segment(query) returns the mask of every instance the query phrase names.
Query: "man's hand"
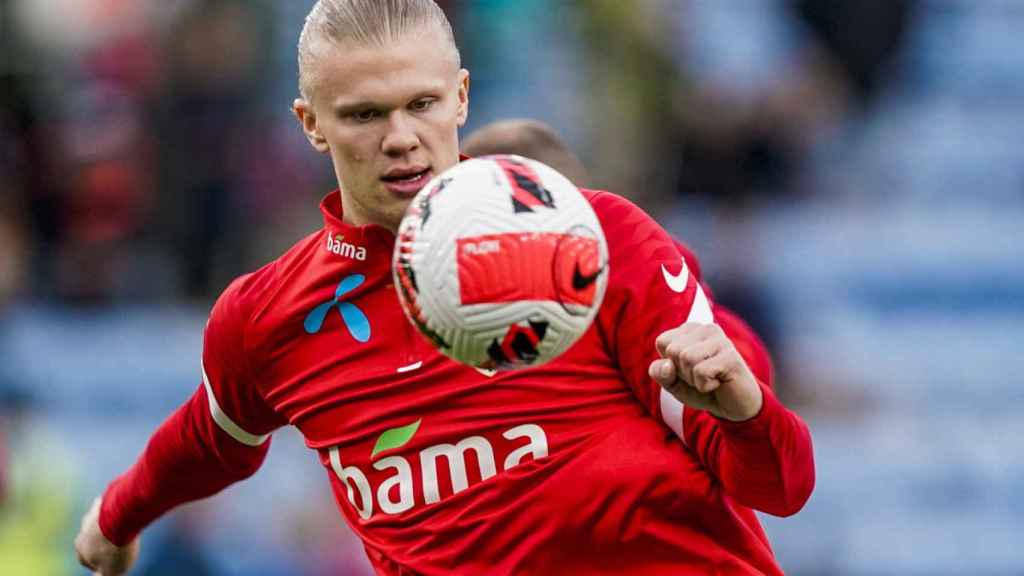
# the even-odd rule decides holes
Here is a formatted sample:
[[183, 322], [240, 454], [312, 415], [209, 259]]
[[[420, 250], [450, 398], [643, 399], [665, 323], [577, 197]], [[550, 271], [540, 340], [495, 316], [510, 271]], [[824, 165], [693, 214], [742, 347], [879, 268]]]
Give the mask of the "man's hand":
[[763, 400], [761, 389], [742, 357], [720, 327], [714, 324], [685, 323], [680, 327], [661, 333], [656, 340], [656, 347], [661, 359], [653, 361], [649, 367], [650, 376], [682, 403], [693, 408], [706, 410], [721, 418], [734, 421], [742, 421], [755, 417], [760, 410]]
[[119, 576], [126, 573], [136, 561], [139, 550], [139, 542], [137, 538], [124, 547], [115, 546], [104, 536], [99, 527], [99, 519], [101, 498], [96, 498], [90, 509], [82, 519], [80, 531], [75, 540], [75, 547], [79, 562], [95, 574], [102, 576]]

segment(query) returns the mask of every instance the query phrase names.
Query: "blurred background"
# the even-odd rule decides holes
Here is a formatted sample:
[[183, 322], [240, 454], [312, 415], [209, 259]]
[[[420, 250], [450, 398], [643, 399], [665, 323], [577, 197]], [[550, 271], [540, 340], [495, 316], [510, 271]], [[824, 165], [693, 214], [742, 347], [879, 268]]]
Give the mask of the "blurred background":
[[[469, 131], [496, 119], [530, 116], [553, 124], [584, 160], [595, 186], [630, 196], [697, 251], [718, 300], [737, 310], [764, 336], [776, 359], [780, 395], [811, 424], [817, 457], [818, 486], [806, 508], [794, 519], [764, 519], [781, 564], [789, 574], [1024, 574], [1024, 260], [1024, 3], [1016, 0], [452, 0], [445, 2], [473, 81]], [[296, 91], [295, 43], [311, 0], [8, 0], [0, 3], [0, 575], [77, 575], [71, 544], [80, 516], [106, 484], [133, 461], [158, 423], [198, 386], [202, 327], [212, 301], [233, 277], [267, 262], [321, 223], [317, 202], [334, 186], [329, 161], [310, 150], [288, 109]], [[293, 429], [284, 429], [259, 474], [217, 497], [170, 514], [146, 533], [138, 574], [312, 575], [369, 573], [360, 549], [337, 514], [323, 470]]]

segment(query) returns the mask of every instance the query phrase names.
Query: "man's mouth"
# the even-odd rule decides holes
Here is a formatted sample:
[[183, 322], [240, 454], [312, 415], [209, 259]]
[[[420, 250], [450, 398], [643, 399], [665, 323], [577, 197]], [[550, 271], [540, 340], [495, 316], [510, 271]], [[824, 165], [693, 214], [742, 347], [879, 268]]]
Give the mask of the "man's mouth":
[[424, 186], [429, 182], [431, 175], [431, 171], [429, 167], [413, 167], [406, 169], [394, 169], [390, 171], [381, 178], [387, 189], [394, 194], [404, 198], [413, 196]]

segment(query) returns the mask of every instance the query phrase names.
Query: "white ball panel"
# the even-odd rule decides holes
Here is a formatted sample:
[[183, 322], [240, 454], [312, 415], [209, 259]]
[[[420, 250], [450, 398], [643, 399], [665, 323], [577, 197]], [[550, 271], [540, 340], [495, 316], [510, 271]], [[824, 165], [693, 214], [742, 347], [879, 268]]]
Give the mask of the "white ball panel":
[[[513, 187], [502, 166], [492, 159], [478, 159], [464, 162], [436, 178], [413, 200], [413, 206], [420, 206], [422, 197], [429, 194], [443, 178], [448, 180], [444, 188], [429, 200], [429, 215], [426, 223], [422, 224], [422, 211], [410, 209], [401, 227], [415, 230], [409, 258], [419, 286], [417, 302], [428, 327], [450, 344], [450, 349], [441, 351], [454, 359], [480, 367], [493, 361], [487, 352], [494, 342], [501, 344], [512, 324], [528, 327], [530, 319], [547, 323], [544, 337], [537, 343], [535, 365], [548, 361], [565, 351], [589, 326], [598, 311], [607, 285], [607, 246], [598, 220], [588, 202], [569, 181], [552, 169], [535, 161], [509, 157], [533, 170], [542, 186], [550, 193], [555, 208], [537, 207], [531, 212], [513, 212]], [[597, 240], [602, 272], [596, 280], [592, 306], [541, 300], [521, 300], [516, 302], [461, 305], [456, 245], [459, 239], [490, 235], [522, 233], [526, 236], [533, 233], [573, 234], [585, 230], [585, 235]], [[554, 260], [545, 262], [517, 262], [524, 269], [496, 274], [491, 282], [501, 278], [519, 278], [539, 266], [554, 270]]]

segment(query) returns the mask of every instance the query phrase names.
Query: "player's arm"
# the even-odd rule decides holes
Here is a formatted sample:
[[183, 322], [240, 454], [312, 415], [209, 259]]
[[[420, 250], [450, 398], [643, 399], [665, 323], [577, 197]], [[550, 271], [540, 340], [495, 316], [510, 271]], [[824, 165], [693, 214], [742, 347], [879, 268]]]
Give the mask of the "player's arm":
[[[690, 274], [672, 240], [649, 216], [622, 198], [604, 192], [592, 201], [605, 229], [611, 255], [609, 291], [598, 320], [625, 377], [640, 401], [689, 447], [734, 500], [743, 505], [780, 516], [797, 512], [809, 497], [814, 481], [812, 448], [808, 429], [799, 417], [780, 404], [767, 386], [757, 381], [731, 341], [714, 323], [711, 305], [694, 275]], [[663, 387], [653, 376], [670, 344], [684, 337], [687, 344], [699, 344], [692, 357], [715, 356], [716, 362], [701, 369], [718, 368], [725, 361], [735, 378], [728, 384], [714, 388], [702, 379], [703, 390], [679, 387], [678, 375], [691, 368], [673, 355], [673, 373], [665, 377]], [[659, 342], [660, 335], [672, 331], [671, 335]], [[684, 333], [678, 330], [687, 323], [691, 323]]]
[[138, 533], [164, 513], [181, 504], [207, 497], [254, 473], [262, 463], [269, 448], [271, 431], [285, 422], [266, 405], [255, 387], [244, 338], [247, 319], [243, 277], [229, 288], [215, 306], [206, 329], [203, 356], [203, 385], [155, 431], [140, 457], [128, 471], [112, 482], [84, 519], [76, 544], [79, 559], [84, 565], [105, 575], [122, 573], [128, 569], [136, 554]]
[[726, 335], [733, 343], [759, 382], [766, 384], [770, 388], [774, 388], [774, 368], [768, 349], [756, 332], [739, 315], [720, 304], [715, 302], [710, 288], [702, 277], [701, 264], [695, 253], [683, 241], [673, 238], [673, 243], [687, 266], [689, 273], [693, 275], [711, 304], [713, 321], [722, 328]]
[[710, 288], [702, 277], [701, 264], [695, 253], [683, 241], [673, 238], [674, 246], [684, 260], [689, 272], [695, 279], [707, 298], [711, 303], [713, 322], [719, 325], [738, 350], [759, 382], [766, 384], [770, 388], [774, 388], [774, 369], [770, 354], [765, 344], [750, 325], [737, 314], [723, 305], [714, 302], [714, 297]]
[[809, 496], [814, 484], [813, 457], [807, 427], [798, 416], [781, 405], [769, 387], [759, 382], [734, 344], [718, 325], [687, 323], [682, 326], [662, 333], [655, 342], [662, 359], [653, 361], [649, 366], [650, 376], [685, 406], [683, 414], [683, 438], [738, 503], [772, 514], [783, 516], [798, 512]]

